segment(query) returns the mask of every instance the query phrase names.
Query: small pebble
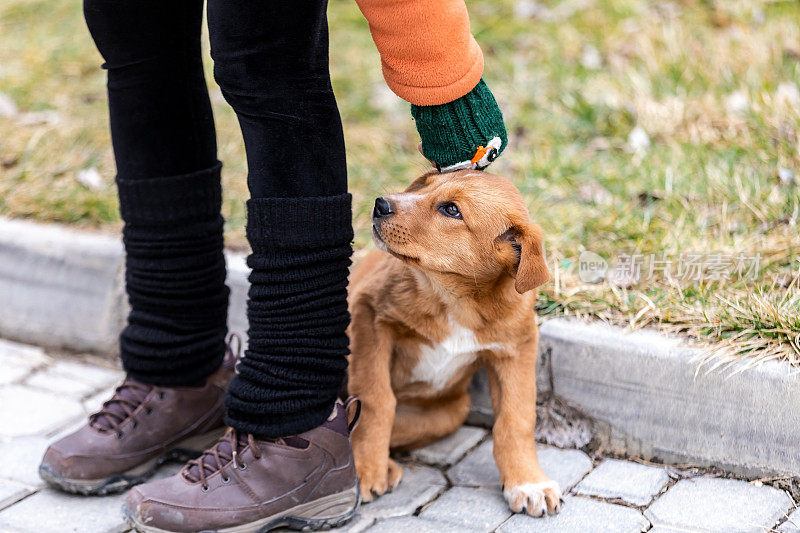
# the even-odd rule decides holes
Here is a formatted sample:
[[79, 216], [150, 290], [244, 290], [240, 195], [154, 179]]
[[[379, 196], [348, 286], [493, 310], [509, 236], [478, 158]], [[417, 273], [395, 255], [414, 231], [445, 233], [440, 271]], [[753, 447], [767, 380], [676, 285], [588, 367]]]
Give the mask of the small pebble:
[[25, 126], [50, 125], [55, 125], [59, 123], [61, 119], [61, 115], [55, 110], [43, 110], [41, 111], [36, 111], [26, 112], [19, 115], [18, 120], [18, 124]]
[[76, 180], [81, 184], [87, 188], [94, 191], [101, 189], [103, 186], [103, 181], [101, 176], [94, 166], [89, 168], [78, 171], [76, 175]]
[[548, 13], [549, 9], [538, 2], [527, 0], [520, 0], [514, 4], [514, 11], [515, 15], [521, 18], [541, 18]]
[[0, 92], [0, 117], [11, 117], [15, 116], [18, 112], [17, 106], [12, 99], [8, 96]]
[[602, 66], [602, 58], [600, 52], [594, 46], [588, 45], [584, 47], [580, 62], [583, 67], [590, 70], [599, 70]]
[[784, 167], [780, 167], [778, 170], [777, 175], [780, 181], [784, 185], [790, 185], [794, 183], [795, 176], [793, 171], [791, 169]]
[[783, 82], [778, 85], [775, 94], [775, 98], [778, 103], [796, 108], [800, 106], [800, 89], [795, 83], [789, 82]]
[[630, 133], [628, 137], [628, 144], [632, 151], [638, 153], [642, 153], [646, 152], [650, 145], [650, 138], [646, 131], [640, 126], [636, 126]]
[[730, 113], [738, 115], [744, 115], [749, 111], [750, 105], [748, 96], [745, 91], [736, 91], [728, 96], [725, 101], [725, 107]]

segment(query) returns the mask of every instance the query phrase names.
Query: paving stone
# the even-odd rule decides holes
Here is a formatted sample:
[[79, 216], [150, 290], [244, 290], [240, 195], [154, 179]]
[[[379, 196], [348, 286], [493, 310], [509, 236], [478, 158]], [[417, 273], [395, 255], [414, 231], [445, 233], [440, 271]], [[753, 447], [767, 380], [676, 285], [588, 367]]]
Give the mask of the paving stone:
[[[561, 449], [545, 445], [537, 444], [537, 451], [540, 463], [546, 474], [559, 483], [562, 492], [566, 493], [592, 469], [592, 460], [581, 450]], [[500, 488], [500, 479], [493, 455], [493, 442], [489, 439], [448, 471], [448, 476], [455, 485]]]
[[420, 449], [415, 450], [411, 453], [411, 457], [423, 463], [439, 466], [451, 466], [457, 462], [470, 450], [477, 445], [488, 433], [485, 429], [468, 426], [463, 426], [454, 433], [432, 444]]
[[0, 436], [14, 437], [40, 434], [52, 431], [66, 424], [71, 420], [83, 415], [84, 411], [80, 403], [76, 400], [66, 398], [62, 395], [51, 394], [25, 387], [15, 385], [0, 388]]
[[647, 530], [647, 533], [708, 533], [705, 531], [701, 531], [698, 529], [675, 529], [668, 526], [656, 526]]
[[0, 510], [16, 502], [31, 493], [33, 490], [30, 486], [10, 480], [0, 479]]
[[646, 518], [637, 510], [619, 505], [596, 501], [580, 497], [567, 497], [560, 513], [546, 518], [537, 518], [517, 513], [504, 523], [497, 529], [498, 533], [584, 533], [590, 531], [601, 531], [605, 533], [639, 533], [647, 530], [650, 524]]
[[420, 518], [457, 525], [461, 528], [473, 528], [485, 531], [493, 530], [507, 519], [512, 514], [505, 500], [498, 491], [477, 488], [455, 487], [445, 493], [432, 504], [420, 513]]
[[3, 339], [0, 339], [0, 360], [4, 366], [12, 364], [19, 366], [26, 366], [31, 368], [45, 364], [51, 360], [40, 347], [23, 344]]
[[399, 517], [380, 521], [368, 530], [368, 533], [468, 533], [482, 531], [444, 523], [430, 521], [415, 517]]
[[31, 367], [3, 363], [0, 367], [0, 385], [5, 385], [22, 379], [31, 372]]
[[783, 492], [768, 486], [757, 487], [749, 483], [740, 480], [701, 477], [681, 480], [653, 503], [645, 512], [645, 516], [656, 526], [666, 526], [674, 528], [699, 529], [709, 531], [740, 532], [759, 532], [771, 527], [788, 512], [792, 504], [791, 498]]
[[7, 527], [26, 532], [37, 533], [65, 533], [70, 532], [117, 533], [129, 530], [122, 517], [121, 507], [125, 494], [112, 496], [87, 498], [83, 496], [69, 495], [50, 489], [45, 489], [0, 512], [0, 529]]
[[789, 514], [787, 520], [776, 530], [782, 533], [800, 533], [800, 511], [796, 510]]
[[8, 384], [22, 379], [34, 369], [47, 363], [48, 359], [41, 348], [26, 345], [0, 339], [0, 385]]
[[95, 388], [89, 385], [76, 380], [70, 377], [55, 374], [49, 369], [45, 369], [35, 373], [24, 382], [26, 386], [54, 393], [63, 394], [75, 398], [81, 398], [93, 392]]
[[38, 466], [48, 444], [48, 439], [37, 437], [28, 437], [10, 440], [10, 442], [0, 443], [0, 455], [3, 459], [2, 477], [36, 487], [42, 486], [43, 482], [38, 475]]
[[68, 361], [58, 360], [42, 371], [45, 375], [59, 380], [71, 380], [83, 385], [91, 391], [110, 386], [123, 379], [124, 374], [119, 371], [90, 364]]
[[607, 459], [584, 478], [578, 485], [576, 491], [579, 494], [598, 496], [602, 498], [619, 498], [628, 503], [638, 506], [646, 506], [661, 489], [669, 482], [669, 477], [663, 468], [648, 466], [629, 461], [624, 461], [613, 459]]
[[[375, 523], [375, 518], [368, 518], [358, 513], [357, 513], [350, 522], [341, 527], [330, 530], [339, 533], [360, 533], [366, 530]], [[286, 530], [288, 533], [293, 530]]]
[[[338, 533], [361, 533], [371, 527], [376, 521], [374, 518], [368, 518], [357, 513], [353, 518], [353, 519], [343, 526], [338, 528], [334, 528], [329, 530]], [[294, 533], [297, 531], [286, 528], [279, 528], [274, 530], [274, 533]]]
[[446, 480], [441, 472], [433, 468], [421, 465], [404, 465], [403, 479], [397, 489], [378, 498], [372, 502], [362, 504], [359, 511], [364, 516], [368, 518], [382, 519], [413, 514], [421, 506], [436, 498], [446, 488]]

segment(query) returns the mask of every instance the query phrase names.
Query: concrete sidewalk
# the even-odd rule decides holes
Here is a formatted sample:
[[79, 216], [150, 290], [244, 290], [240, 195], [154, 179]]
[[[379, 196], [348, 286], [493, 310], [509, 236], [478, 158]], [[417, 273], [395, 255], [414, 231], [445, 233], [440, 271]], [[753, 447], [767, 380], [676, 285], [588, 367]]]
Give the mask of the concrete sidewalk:
[[[355, 520], [339, 530], [351, 532], [514, 532], [667, 532], [800, 531], [791, 520], [795, 504], [787, 494], [763, 483], [716, 477], [688, 477], [673, 468], [588, 455], [582, 451], [538, 445], [540, 460], [545, 471], [560, 484], [567, 498], [561, 514], [541, 520], [511, 513], [501, 495], [498, 473], [493, 461], [491, 435], [484, 429], [465, 425], [456, 434], [402, 459], [405, 466], [405, 478], [396, 491], [360, 508]], [[0, 340], [0, 457], [4, 458], [0, 476], [0, 532], [34, 533], [95, 532], [127, 532], [120, 510], [123, 495], [100, 497], [69, 496], [44, 487], [35, 470], [48, 441], [80, 423], [110, 395], [123, 373], [98, 361], [51, 357], [40, 348]], [[164, 466], [157, 476], [176, 473], [181, 465], [173, 464]], [[794, 520], [800, 527], [800, 511]]]

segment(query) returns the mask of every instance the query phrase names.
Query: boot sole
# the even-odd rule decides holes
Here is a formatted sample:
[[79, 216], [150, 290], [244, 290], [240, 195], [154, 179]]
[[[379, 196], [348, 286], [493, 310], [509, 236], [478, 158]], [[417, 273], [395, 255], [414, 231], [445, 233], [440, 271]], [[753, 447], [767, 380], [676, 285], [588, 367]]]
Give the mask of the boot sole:
[[164, 464], [171, 461], [184, 462], [197, 457], [206, 449], [212, 446], [225, 433], [226, 427], [221, 427], [204, 434], [191, 437], [180, 441], [173, 447], [163, 454], [142, 463], [124, 472], [105, 478], [91, 480], [66, 478], [60, 475], [49, 466], [43, 463], [39, 467], [39, 476], [49, 485], [68, 493], [91, 496], [101, 496], [121, 492], [148, 479]]
[[[232, 527], [215, 530], [203, 530], [197, 533], [265, 533], [281, 527], [287, 528], [298, 531], [314, 531], [339, 527], [350, 521], [354, 517], [360, 502], [360, 492], [358, 482], [353, 488], [296, 506], [283, 512], [248, 523]], [[144, 525], [136, 521], [127, 506], [123, 505], [123, 513], [129, 525], [136, 531], [140, 533], [176, 533], [171, 531]]]

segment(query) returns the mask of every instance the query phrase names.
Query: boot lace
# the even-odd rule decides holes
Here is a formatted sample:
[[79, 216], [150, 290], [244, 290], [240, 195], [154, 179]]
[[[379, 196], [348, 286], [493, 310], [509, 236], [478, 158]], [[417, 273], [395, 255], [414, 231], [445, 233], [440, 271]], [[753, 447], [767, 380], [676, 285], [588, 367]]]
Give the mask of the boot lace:
[[252, 434], [240, 434], [234, 428], [229, 428], [225, 435], [211, 448], [207, 450], [198, 458], [190, 461], [185, 465], [181, 473], [186, 480], [195, 483], [200, 482], [203, 492], [209, 489], [207, 478], [217, 472], [221, 472], [223, 484], [231, 480], [226, 471], [227, 466], [233, 463], [233, 469], [245, 470], [247, 466], [241, 458], [242, 451], [249, 446], [256, 461], [260, 459], [263, 452]]
[[[139, 424], [134, 412], [142, 404], [148, 395], [156, 387], [130, 380], [126, 380], [116, 388], [114, 394], [111, 399], [105, 402], [100, 410], [89, 417], [89, 425], [103, 432], [114, 432], [119, 440], [124, 436], [120, 426], [129, 419], [133, 420], [133, 428]], [[152, 410], [148, 407], [145, 411], [147, 415]]]
[[[125, 435], [121, 430], [121, 426], [129, 419], [133, 419], [133, 429], [138, 425], [138, 421], [134, 413], [147, 397], [156, 387], [127, 378], [121, 385], [117, 387], [111, 399], [105, 402], [100, 410], [89, 417], [89, 425], [102, 432], [114, 432], [119, 440]], [[231, 332], [226, 339], [226, 351], [222, 365], [234, 370], [241, 357], [243, 343], [241, 338], [237, 333]], [[143, 411], [147, 416], [152, 412], [152, 408], [148, 407]], [[159, 393], [163, 400], [163, 392]]]

